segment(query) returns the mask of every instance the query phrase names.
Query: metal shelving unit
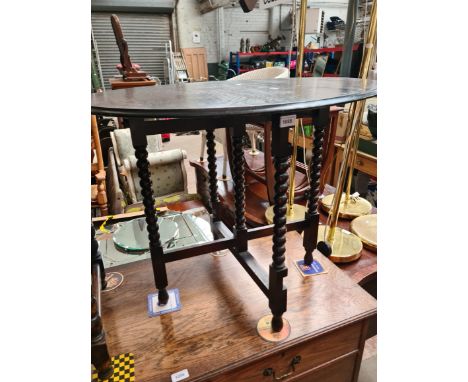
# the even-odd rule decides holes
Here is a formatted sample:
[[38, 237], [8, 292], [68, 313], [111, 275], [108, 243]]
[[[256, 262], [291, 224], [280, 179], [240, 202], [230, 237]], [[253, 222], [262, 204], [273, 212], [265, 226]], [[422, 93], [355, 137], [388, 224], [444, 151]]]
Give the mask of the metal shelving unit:
[[[266, 57], [285, 56], [285, 65], [288, 66], [289, 65], [288, 56], [290, 52], [288, 51], [278, 51], [276, 52], [253, 52], [249, 53], [235, 52], [230, 52], [229, 67], [237, 73], [237, 75], [249, 71], [256, 69], [241, 69], [241, 57]], [[310, 60], [313, 54], [322, 53], [331, 53], [332, 55], [336, 52], [343, 52], [343, 46], [336, 46], [338, 47], [330, 48], [304, 49], [305, 58]], [[295, 57], [297, 53], [296, 51], [291, 51], [291, 58]], [[357, 50], [359, 45], [354, 43], [353, 51]]]

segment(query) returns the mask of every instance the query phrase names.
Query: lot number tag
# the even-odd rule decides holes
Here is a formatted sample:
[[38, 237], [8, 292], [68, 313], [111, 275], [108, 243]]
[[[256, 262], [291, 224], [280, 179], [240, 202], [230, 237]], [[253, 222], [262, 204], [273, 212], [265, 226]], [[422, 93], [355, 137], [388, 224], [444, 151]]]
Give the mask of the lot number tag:
[[189, 374], [187, 369], [185, 369], [183, 370], [178, 372], [171, 375], [171, 382], [178, 382], [183, 380], [189, 377]]
[[288, 115], [286, 116], [282, 116], [280, 119], [280, 126], [281, 128], [290, 127], [295, 127], [296, 115]]

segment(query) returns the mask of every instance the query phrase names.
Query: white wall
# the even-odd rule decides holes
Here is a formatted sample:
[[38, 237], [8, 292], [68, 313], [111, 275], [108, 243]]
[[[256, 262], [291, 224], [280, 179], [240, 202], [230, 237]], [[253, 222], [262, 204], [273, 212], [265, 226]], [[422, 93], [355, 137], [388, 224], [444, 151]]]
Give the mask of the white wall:
[[[271, 20], [272, 20], [271, 33], [275, 37], [280, 34], [285, 35], [287, 39], [286, 45], [289, 46], [291, 33], [289, 21], [289, 14], [292, 8], [291, 6], [285, 5], [280, 5], [275, 7], [271, 8], [270, 12], [272, 13]], [[321, 8], [325, 13], [325, 23], [330, 20], [330, 16], [335, 16], [339, 17], [346, 22], [347, 8], [348, 2], [327, 1], [317, 2], [308, 1], [308, 7]], [[305, 45], [315, 37], [315, 35], [305, 35]], [[330, 37], [334, 37], [336, 32], [329, 32]], [[299, 8], [295, 17], [299, 18]], [[326, 28], [325, 24], [323, 28]]]
[[[266, 10], [257, 8], [249, 13], [244, 13], [239, 6], [222, 8], [201, 15], [199, 9], [199, 4], [197, 0], [179, 0], [177, 8], [178, 30], [180, 44], [182, 48], [191, 47], [206, 47], [208, 63], [217, 63], [220, 58], [229, 59], [229, 51], [239, 51], [241, 38], [250, 38], [251, 45], [267, 43], [269, 33], [274, 39], [281, 34], [286, 36], [286, 46], [289, 46], [291, 31], [284, 25], [291, 7], [286, 5], [276, 6]], [[329, 21], [329, 16], [338, 16], [346, 22], [347, 6], [348, 2], [335, 0], [315, 2], [309, 0], [308, 6], [322, 8], [325, 12], [325, 22]], [[197, 44], [192, 42], [192, 31], [201, 31], [201, 43]], [[306, 45], [310, 40], [310, 36], [306, 36]], [[218, 51], [220, 43], [223, 48], [222, 52]], [[219, 12], [223, 12], [220, 18]]]
[[[199, 10], [199, 4], [197, 0], [179, 0], [176, 11], [177, 12], [179, 40], [181, 48], [201, 47], [205, 47], [207, 51], [207, 63], [214, 63], [218, 62], [218, 37], [216, 10], [202, 15]], [[192, 31], [196, 31], [200, 32], [201, 40], [199, 44], [192, 41]]]
[[249, 37], [251, 45], [260, 45], [264, 44], [268, 41], [269, 29], [269, 21], [270, 13], [268, 9], [256, 9], [249, 13], [244, 13], [240, 7], [233, 8], [224, 8], [224, 36], [225, 44], [224, 59], [229, 59], [229, 51], [237, 52], [240, 47], [240, 41], [242, 37], [245, 41]]

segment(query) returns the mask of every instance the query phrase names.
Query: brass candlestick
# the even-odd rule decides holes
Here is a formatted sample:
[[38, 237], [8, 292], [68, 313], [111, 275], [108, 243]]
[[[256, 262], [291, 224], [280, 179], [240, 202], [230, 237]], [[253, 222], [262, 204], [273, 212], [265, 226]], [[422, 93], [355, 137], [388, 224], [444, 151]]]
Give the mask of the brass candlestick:
[[[347, 127], [348, 135], [345, 144], [343, 156], [343, 160], [340, 167], [336, 190], [335, 194], [332, 197], [331, 209], [329, 211], [328, 225], [319, 227], [319, 239], [328, 243], [332, 250], [332, 260], [336, 262], [343, 262], [356, 260], [360, 255], [362, 248], [361, 240], [357, 236], [350, 232], [337, 227], [340, 210], [344, 211], [354, 202], [358, 202], [350, 194], [350, 188], [353, 168], [359, 141], [359, 130], [365, 104], [365, 101], [359, 101], [352, 104], [350, 108], [348, 123]], [[372, 7], [368, 36], [359, 77], [365, 80], [367, 79], [375, 49], [377, 26], [377, 0], [374, 0]], [[344, 185], [347, 169], [350, 171], [347, 185], [346, 192], [343, 196]]]
[[[351, 186], [353, 177], [354, 165], [356, 158], [358, 149], [359, 139], [360, 122], [358, 122], [359, 125], [357, 129], [357, 133], [352, 136], [349, 144], [351, 148], [350, 155], [350, 159], [348, 163], [349, 172], [348, 175], [346, 188], [346, 192], [342, 194], [339, 204], [339, 217], [346, 219], [353, 219], [360, 216], [369, 214], [372, 210], [372, 206], [370, 202], [363, 198], [350, 194]], [[332, 207], [335, 194], [331, 194], [324, 197], [321, 201], [321, 206], [325, 211], [329, 212]], [[351, 113], [355, 113], [354, 109]], [[362, 112], [360, 117], [362, 119]], [[355, 104], [351, 105], [355, 107]]]

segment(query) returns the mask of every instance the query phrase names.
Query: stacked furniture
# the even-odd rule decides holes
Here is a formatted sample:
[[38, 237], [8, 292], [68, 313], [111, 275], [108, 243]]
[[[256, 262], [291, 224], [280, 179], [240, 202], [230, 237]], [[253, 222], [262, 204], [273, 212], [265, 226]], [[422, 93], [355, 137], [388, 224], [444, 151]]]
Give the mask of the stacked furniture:
[[[109, 150], [109, 185], [110, 213], [115, 214], [120, 214], [131, 210], [140, 209], [142, 205], [141, 186], [139, 182], [137, 162], [131, 136], [130, 129], [118, 129], [110, 133], [113, 145]], [[150, 164], [152, 187], [158, 206], [167, 204], [167, 201], [181, 200], [188, 197], [186, 172], [184, 162], [186, 158], [186, 151], [179, 149], [162, 151], [161, 134], [148, 136], [148, 160]]]
[[[236, 84], [228, 81], [196, 83], [189, 86], [141, 87], [131, 92], [111, 92], [107, 95], [92, 94], [92, 113], [126, 117], [129, 121], [141, 185], [150, 245], [151, 260], [136, 262], [116, 269], [125, 273], [126, 284], [107, 294], [103, 309], [103, 322], [110, 327], [108, 343], [111, 351], [134, 351], [136, 371], [139, 381], [167, 381], [171, 375], [186, 369], [193, 381], [252, 381], [282, 379], [296, 373], [290, 380], [330, 382], [357, 381], [369, 320], [376, 315], [376, 301], [318, 252], [315, 256], [329, 272], [307, 280], [289, 267], [312, 254], [317, 248], [319, 186], [323, 138], [329, 123], [330, 106], [376, 96], [376, 84], [355, 79], [302, 78], [258, 81], [253, 89], [242, 83]], [[154, 208], [154, 194], [152, 190], [147, 135], [207, 129], [207, 146], [210, 192], [210, 228], [215, 238], [212, 242], [164, 250], [159, 239], [159, 227]], [[245, 225], [245, 177], [243, 141], [246, 123], [266, 123], [272, 121], [272, 152], [275, 167], [274, 224], [251, 229]], [[310, 168], [310, 190], [307, 212], [303, 221], [286, 222], [286, 199], [290, 153], [287, 145], [289, 128], [293, 125], [290, 114], [300, 118], [312, 117], [315, 123], [313, 157]], [[233, 148], [233, 177], [235, 184], [235, 227], [231, 230], [218, 218], [222, 206], [218, 197], [214, 129], [228, 126]], [[147, 294], [160, 307], [169, 304], [169, 291], [173, 296], [175, 286], [180, 288], [181, 311], [152, 319], [147, 317]], [[234, 255], [219, 258], [201, 255], [227, 249]]]
[[106, 185], [106, 173], [104, 165], [99, 134], [96, 117], [92, 115], [91, 120], [91, 176], [94, 180], [94, 184], [91, 185], [91, 204], [92, 208], [99, 208], [101, 216], [107, 215], [108, 211]]

